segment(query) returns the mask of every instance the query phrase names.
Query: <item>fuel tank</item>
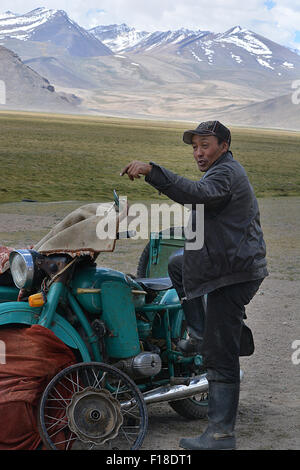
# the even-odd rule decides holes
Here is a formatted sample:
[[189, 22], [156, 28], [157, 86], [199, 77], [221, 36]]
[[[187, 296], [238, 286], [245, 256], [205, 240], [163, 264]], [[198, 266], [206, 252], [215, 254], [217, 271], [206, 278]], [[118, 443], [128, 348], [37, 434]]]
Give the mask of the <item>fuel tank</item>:
[[[132, 290], [132, 300], [135, 308], [143, 306], [145, 302], [145, 295], [134, 293], [137, 291], [142, 291], [142, 287], [129, 276], [119, 271], [104, 267], [90, 266], [82, 268], [76, 272], [72, 280], [72, 292], [84, 310], [92, 314], [99, 315], [103, 308], [102, 304], [101, 287], [104, 282], [114, 282], [116, 287], [115, 296], [117, 296], [117, 284], [129, 286]], [[95, 292], [83, 293], [82, 289], [95, 289]]]
[[121, 272], [107, 268], [93, 266], [89, 266], [80, 269], [74, 276], [72, 282], [72, 291], [82, 308], [89, 313], [97, 315], [104, 321], [107, 331], [104, 339], [107, 353], [110, 357], [117, 358], [126, 358], [140, 354], [140, 349], [139, 334], [135, 310], [138, 304], [142, 305], [145, 301], [145, 295], [140, 285], [134, 281], [131, 277]]

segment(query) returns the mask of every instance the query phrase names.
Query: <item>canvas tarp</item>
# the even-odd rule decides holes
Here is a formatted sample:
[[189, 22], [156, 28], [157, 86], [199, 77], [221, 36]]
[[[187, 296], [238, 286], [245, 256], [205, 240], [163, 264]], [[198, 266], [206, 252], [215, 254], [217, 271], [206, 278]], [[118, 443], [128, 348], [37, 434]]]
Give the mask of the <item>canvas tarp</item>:
[[120, 211], [116, 210], [116, 206], [113, 202], [103, 203], [93, 203], [82, 206], [71, 213], [60, 222], [39, 242], [32, 248], [43, 254], [56, 253], [67, 253], [74, 256], [84, 254], [97, 254], [101, 252], [113, 251], [115, 247], [119, 223], [127, 214], [127, 205], [126, 200], [120, 200]]

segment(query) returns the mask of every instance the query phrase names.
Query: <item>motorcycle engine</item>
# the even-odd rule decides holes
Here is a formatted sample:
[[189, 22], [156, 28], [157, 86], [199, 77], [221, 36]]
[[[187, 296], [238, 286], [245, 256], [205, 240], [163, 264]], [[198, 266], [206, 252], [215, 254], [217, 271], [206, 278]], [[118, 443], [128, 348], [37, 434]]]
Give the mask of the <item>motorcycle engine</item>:
[[126, 359], [124, 359], [113, 365], [122, 370], [130, 376], [137, 378], [141, 378], [153, 376], [159, 373], [161, 369], [162, 365], [160, 356], [156, 353], [150, 352], [142, 352], [136, 356]]

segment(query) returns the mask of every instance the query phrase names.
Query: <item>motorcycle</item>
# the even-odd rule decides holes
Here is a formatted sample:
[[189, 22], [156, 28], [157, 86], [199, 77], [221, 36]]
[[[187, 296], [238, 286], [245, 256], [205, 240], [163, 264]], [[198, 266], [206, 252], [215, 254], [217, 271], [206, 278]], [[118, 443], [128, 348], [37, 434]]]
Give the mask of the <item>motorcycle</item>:
[[[179, 414], [188, 419], [201, 419], [207, 416], [208, 385], [201, 355], [197, 354], [186, 356], [176, 350], [176, 343], [187, 336], [186, 325], [182, 306], [168, 276], [167, 265], [168, 259], [184, 247], [184, 237], [174, 237], [174, 229], [166, 240], [163, 232], [152, 234], [140, 258], [136, 276], [101, 266], [95, 260], [102, 251], [114, 251], [116, 241], [122, 238], [117, 226], [114, 239], [105, 242], [97, 240], [98, 246], [91, 251], [91, 246], [78, 246], [77, 235], [84, 233], [82, 229], [85, 221], [81, 213], [74, 223], [74, 214], [70, 215], [63, 227], [59, 227], [32, 249], [12, 250], [9, 256], [10, 273], [15, 285], [3, 285], [0, 278], [0, 327], [26, 327], [38, 325], [49, 330], [73, 352], [75, 360], [73, 364], [59, 371], [48, 383], [42, 393], [38, 407], [38, 430], [44, 447], [48, 449], [120, 449], [135, 450], [140, 448], [147, 432], [148, 420], [148, 406], [154, 403], [166, 402]], [[123, 212], [118, 195], [114, 191], [114, 201], [109, 205], [108, 212], [117, 214], [118, 224]], [[88, 218], [90, 228], [99, 221], [94, 214]], [[67, 242], [63, 248], [58, 241], [63, 231]], [[71, 228], [73, 236], [68, 246]]]

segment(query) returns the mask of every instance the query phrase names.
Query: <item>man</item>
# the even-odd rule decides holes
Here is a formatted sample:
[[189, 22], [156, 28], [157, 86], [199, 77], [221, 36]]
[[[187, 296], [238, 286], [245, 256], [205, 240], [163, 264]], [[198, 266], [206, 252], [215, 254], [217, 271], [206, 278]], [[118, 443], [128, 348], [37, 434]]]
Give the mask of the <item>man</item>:
[[[198, 181], [192, 181], [176, 174], [154, 163], [132, 162], [124, 168], [121, 174], [127, 174], [131, 180], [145, 174], [147, 182], [176, 202], [183, 204], [204, 204], [204, 244], [200, 250], [185, 250], [182, 256], [176, 256], [169, 262], [169, 273], [183, 306], [188, 327], [189, 339], [178, 344], [178, 348], [186, 354], [201, 352], [206, 369], [209, 387], [208, 410], [208, 425], [202, 436], [181, 439], [180, 446], [186, 449], [232, 449], [236, 447], [234, 429], [238, 406], [240, 385], [239, 355], [250, 355], [254, 351], [251, 331], [244, 324], [245, 308], [257, 291], [262, 281], [268, 274], [266, 266], [266, 250], [260, 223], [258, 204], [251, 185], [244, 169], [234, 158], [230, 150], [231, 136], [230, 130], [218, 121], [202, 122], [196, 129], [184, 132], [183, 141], [187, 144], [192, 145], [194, 158], [200, 171], [206, 174]], [[205, 317], [202, 299], [203, 294], [207, 294]]]

